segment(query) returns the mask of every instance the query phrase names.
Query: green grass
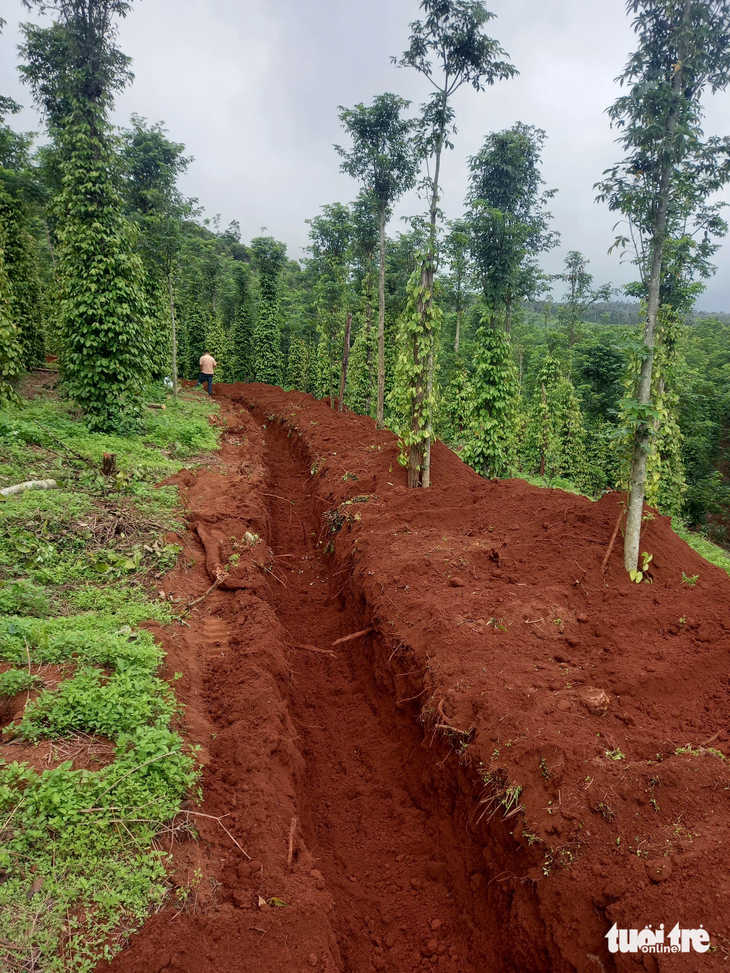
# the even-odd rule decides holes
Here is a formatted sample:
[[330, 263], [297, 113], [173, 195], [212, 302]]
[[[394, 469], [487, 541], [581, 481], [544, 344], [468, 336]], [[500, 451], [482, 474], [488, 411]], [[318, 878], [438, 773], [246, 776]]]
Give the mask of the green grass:
[[[192, 456], [209, 453], [216, 448], [217, 436], [207, 417], [216, 409], [209, 400], [170, 400], [165, 411], [151, 409], [137, 435], [124, 437], [89, 432], [68, 404], [46, 400], [4, 409], [0, 415], [0, 487], [30, 479], [57, 479], [59, 490], [27, 492], [0, 502], [0, 574], [6, 582], [16, 578], [42, 589], [54, 588], [57, 596], [70, 597], [74, 588], [84, 587], [95, 573], [111, 581], [139, 571], [163, 573], [173, 564], [177, 551], [167, 545], [142, 545], [129, 527], [135, 525], [148, 535], [151, 529], [172, 529], [177, 526], [177, 490], [155, 484], [179, 471]], [[104, 452], [117, 454], [118, 476], [104, 479], [90, 464], [100, 466]], [[0, 588], [0, 609], [5, 596]]]
[[706, 560], [730, 574], [730, 555], [723, 549], [708, 540], [702, 534], [690, 531], [677, 517], [672, 520], [672, 528], [677, 535], [689, 545], [692, 549]]
[[[174, 564], [180, 549], [163, 541], [164, 531], [180, 522], [176, 489], [154, 485], [217, 447], [217, 434], [208, 419], [216, 406], [205, 400], [169, 402], [166, 412], [150, 410], [137, 434], [126, 437], [91, 434], [67, 403], [44, 400], [6, 409], [0, 414], [0, 486], [31, 479], [56, 478], [62, 489], [27, 493], [0, 502], [0, 661], [9, 669], [0, 675], [0, 701], [30, 693], [21, 718], [8, 730], [19, 739], [51, 746], [58, 755], [79, 752], [79, 741], [106, 741], [111, 759], [101, 768], [76, 767], [71, 759], [40, 772], [28, 764], [0, 760], [0, 969], [24, 971], [35, 952], [35, 966], [51, 973], [90, 973], [101, 956], [110, 956], [120, 943], [120, 931], [134, 929], [166, 896], [166, 855], [156, 849], [156, 841], [167, 834], [183, 800], [198, 795], [198, 768], [194, 753], [171, 728], [179, 707], [170, 686], [157, 676], [163, 654], [150, 632], [134, 627], [146, 619], [173, 624], [171, 605], [157, 598], [158, 578]], [[104, 479], [89, 464], [100, 465], [103, 452], [117, 453], [118, 476]], [[44, 685], [46, 666], [60, 667], [61, 682]]]

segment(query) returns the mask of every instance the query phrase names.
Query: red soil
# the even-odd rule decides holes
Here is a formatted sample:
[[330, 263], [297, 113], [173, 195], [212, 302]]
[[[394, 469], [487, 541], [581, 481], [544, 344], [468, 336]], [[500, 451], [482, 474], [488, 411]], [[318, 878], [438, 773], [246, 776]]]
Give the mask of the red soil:
[[[159, 632], [184, 703], [189, 737], [202, 745], [204, 804], [192, 818], [202, 840], [177, 845], [175, 882], [192, 890], [185, 903], [152, 917], [115, 960], [98, 968], [123, 973], [302, 973], [306, 970], [400, 973], [432, 966], [456, 973], [720, 969], [730, 953], [727, 807], [730, 693], [730, 578], [695, 555], [658, 515], [647, 522], [641, 549], [652, 553], [651, 584], [632, 585], [622, 570], [620, 537], [605, 575], [600, 570], [619, 508], [614, 495], [597, 503], [513, 481], [485, 482], [440, 444], [433, 449], [433, 489], [408, 492], [393, 437], [362, 417], [335, 414], [309, 397], [264, 386], [220, 386], [215, 389], [228, 424], [219, 468], [179, 476], [192, 517], [180, 566], [165, 582], [165, 591], [185, 601], [201, 596], [228, 564], [225, 581], [191, 612], [190, 626]], [[603, 937], [615, 921], [621, 927], [708, 928], [715, 951], [704, 955], [611, 955]], [[694, 588], [682, 583], [682, 574], [700, 576]]]

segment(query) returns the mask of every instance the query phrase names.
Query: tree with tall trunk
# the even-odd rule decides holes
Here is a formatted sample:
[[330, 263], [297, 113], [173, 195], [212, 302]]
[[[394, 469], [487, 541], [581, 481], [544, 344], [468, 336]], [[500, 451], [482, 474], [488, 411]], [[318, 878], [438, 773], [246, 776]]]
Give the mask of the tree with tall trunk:
[[570, 251], [564, 261], [565, 272], [555, 276], [557, 280], [563, 281], [567, 286], [567, 291], [561, 306], [561, 315], [566, 322], [568, 346], [571, 350], [579, 339], [578, 326], [584, 314], [596, 303], [610, 301], [615, 291], [610, 283], [597, 288], [593, 287], [593, 276], [587, 269], [588, 259], [578, 251]]
[[413, 136], [415, 123], [400, 116], [411, 103], [393, 94], [387, 93], [376, 97], [370, 107], [360, 104], [351, 109], [340, 107], [339, 118], [354, 143], [349, 151], [335, 145], [336, 150], [343, 158], [342, 171], [360, 180], [374, 198], [377, 207], [379, 234], [379, 306], [377, 406], [376, 415], [378, 427], [382, 428], [384, 423], [385, 355], [385, 262], [386, 244], [385, 229], [389, 209], [406, 191], [415, 185], [418, 168], [418, 161]]
[[518, 71], [502, 57], [506, 54], [497, 42], [484, 33], [484, 26], [495, 17], [481, 0], [421, 0], [420, 7], [425, 15], [424, 20], [411, 23], [410, 45], [401, 58], [392, 60], [401, 67], [411, 67], [426, 77], [435, 90], [422, 109], [420, 144], [427, 163], [425, 186], [428, 198], [428, 242], [420, 263], [420, 278], [413, 297], [417, 314], [409, 314], [403, 333], [406, 346], [403, 352], [409, 359], [400, 372], [408, 376], [409, 426], [402, 440], [408, 451], [408, 483], [411, 487], [430, 486], [430, 448], [432, 432], [433, 393], [436, 329], [439, 316], [434, 309], [434, 283], [437, 261], [437, 228], [440, 193], [439, 183], [443, 149], [453, 147], [450, 138], [455, 131], [452, 97], [465, 83], [479, 91], [499, 80], [513, 77]]
[[652, 403], [652, 377], [666, 242], [685, 233], [687, 225], [693, 223], [708, 235], [721, 233], [727, 228], [707, 199], [730, 180], [730, 138], [704, 138], [702, 130], [702, 98], [706, 91], [725, 90], [730, 82], [730, 0], [628, 0], [627, 13], [635, 15], [633, 25], [640, 44], [617, 81], [628, 90], [608, 110], [612, 123], [621, 132], [618, 141], [626, 151], [626, 158], [604, 174], [598, 199], [607, 202], [611, 210], [620, 211], [629, 222], [630, 237], [618, 237], [619, 246], [634, 241], [645, 301], [644, 339], [635, 397], [622, 403], [633, 430], [633, 446], [623, 564], [629, 572], [637, 572], [646, 485], [647, 461], [658, 414]]
[[559, 234], [549, 229], [551, 216], [545, 206], [556, 190], [542, 190], [543, 181], [540, 171], [540, 160], [545, 134], [542, 130], [519, 122], [509, 130], [488, 135], [480, 152], [469, 160], [470, 176], [466, 219], [475, 274], [481, 285], [484, 304], [491, 314], [493, 327], [500, 323], [509, 334], [513, 308], [521, 298], [533, 298], [546, 287], [547, 279], [538, 266], [537, 255], [558, 245]]

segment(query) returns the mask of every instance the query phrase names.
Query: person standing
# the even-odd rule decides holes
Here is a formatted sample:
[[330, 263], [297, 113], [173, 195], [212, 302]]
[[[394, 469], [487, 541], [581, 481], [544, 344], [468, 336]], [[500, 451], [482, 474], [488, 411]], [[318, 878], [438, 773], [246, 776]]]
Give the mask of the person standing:
[[199, 378], [196, 384], [196, 388], [207, 383], [209, 396], [212, 396], [213, 374], [217, 364], [216, 360], [211, 356], [207, 349], [200, 359], [200, 371]]

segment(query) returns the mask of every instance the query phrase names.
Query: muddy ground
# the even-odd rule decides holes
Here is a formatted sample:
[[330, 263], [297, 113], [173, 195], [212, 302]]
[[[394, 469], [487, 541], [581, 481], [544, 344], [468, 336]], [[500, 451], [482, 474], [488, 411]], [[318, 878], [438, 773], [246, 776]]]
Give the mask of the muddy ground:
[[[609, 494], [598, 503], [514, 481], [485, 482], [439, 443], [433, 450], [433, 489], [408, 492], [394, 437], [361, 416], [339, 415], [304, 395], [255, 385], [216, 387], [225, 429], [219, 465], [177, 476], [191, 516], [180, 565], [165, 581], [165, 594], [186, 603], [221, 581], [188, 616], [189, 625], [159, 631], [185, 712], [185, 733], [202, 747], [204, 803], [184, 815], [200, 832], [200, 841], [175, 844], [177, 904], [152, 918], [102, 973], [278, 973], [442, 970], [446, 973], [509, 973], [719, 970], [730, 955], [728, 789], [730, 661], [730, 579], [690, 550], [657, 514], [647, 520], [641, 549], [652, 553], [651, 583], [631, 584], [622, 568], [621, 537], [603, 574], [601, 567], [618, 514], [619, 497]], [[712, 938], [713, 950], [705, 955], [612, 955], [604, 937], [615, 921], [622, 928], [705, 926]]]

